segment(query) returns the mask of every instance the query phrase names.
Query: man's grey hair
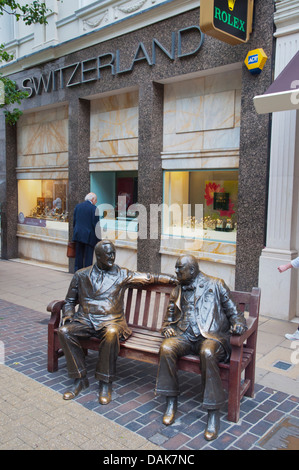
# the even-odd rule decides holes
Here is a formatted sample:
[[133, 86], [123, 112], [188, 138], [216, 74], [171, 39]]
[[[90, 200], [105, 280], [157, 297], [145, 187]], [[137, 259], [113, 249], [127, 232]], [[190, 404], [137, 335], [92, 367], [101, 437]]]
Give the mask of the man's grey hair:
[[87, 200], [92, 201], [93, 199], [97, 199], [97, 197], [95, 193], [91, 192], [89, 193], [85, 196], [85, 201]]

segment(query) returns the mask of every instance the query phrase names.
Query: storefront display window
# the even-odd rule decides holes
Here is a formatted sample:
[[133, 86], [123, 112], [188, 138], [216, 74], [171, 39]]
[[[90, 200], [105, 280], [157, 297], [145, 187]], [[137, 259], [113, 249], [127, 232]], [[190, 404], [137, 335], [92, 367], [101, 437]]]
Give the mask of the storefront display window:
[[137, 171], [122, 171], [118, 172], [97, 172], [91, 173], [91, 191], [97, 194], [98, 201], [97, 205], [101, 219], [101, 223], [102, 229], [106, 229], [137, 232], [138, 226], [136, 218], [136, 212], [133, 205], [137, 203], [137, 193], [138, 175]]
[[18, 218], [19, 223], [28, 225], [45, 226], [49, 225], [49, 222], [68, 222], [68, 180], [19, 180], [18, 185]]
[[238, 200], [238, 170], [199, 170], [195, 171], [169, 171], [164, 174], [163, 236], [194, 238], [213, 241], [222, 241], [226, 243], [236, 243]]

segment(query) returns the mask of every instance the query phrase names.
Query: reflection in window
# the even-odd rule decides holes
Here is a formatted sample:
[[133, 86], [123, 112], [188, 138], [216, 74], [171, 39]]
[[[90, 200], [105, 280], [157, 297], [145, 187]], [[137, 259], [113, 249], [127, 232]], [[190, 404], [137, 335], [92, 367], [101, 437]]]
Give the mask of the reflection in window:
[[68, 222], [68, 180], [19, 180], [18, 185], [18, 215], [19, 223], [24, 223], [30, 225], [39, 225], [43, 226], [47, 225], [43, 221], [49, 221]]
[[136, 232], [138, 227], [136, 217], [136, 211], [133, 206], [137, 203], [138, 194], [137, 196], [138, 175], [137, 171], [122, 171], [118, 172], [95, 172], [91, 174], [91, 191], [97, 194], [99, 214], [101, 218], [101, 225], [103, 229], [122, 230]]
[[236, 243], [238, 194], [238, 170], [209, 170], [205, 171], [199, 170], [197, 171], [173, 171], [165, 172], [164, 177], [164, 202], [163, 225], [163, 236], [202, 238], [209, 240], [214, 240]]

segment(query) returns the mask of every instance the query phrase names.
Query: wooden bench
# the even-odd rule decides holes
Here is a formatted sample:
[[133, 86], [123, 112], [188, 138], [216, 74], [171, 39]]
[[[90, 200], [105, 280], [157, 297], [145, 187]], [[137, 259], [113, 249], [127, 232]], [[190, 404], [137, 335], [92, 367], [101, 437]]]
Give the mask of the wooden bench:
[[[220, 373], [224, 388], [228, 391], [228, 420], [234, 422], [239, 421], [240, 407], [240, 401], [244, 395], [254, 397], [256, 347], [260, 298], [260, 288], [253, 288], [251, 293], [232, 291], [232, 297], [240, 310], [245, 313], [248, 329], [242, 336], [231, 336], [231, 343], [232, 351], [229, 363], [219, 363]], [[127, 321], [133, 333], [130, 338], [121, 343], [120, 356], [129, 358], [134, 360], [158, 364], [159, 356], [159, 348], [163, 338], [160, 332], [161, 325], [166, 311], [172, 286], [153, 285], [145, 287], [127, 289], [125, 301], [125, 313]], [[52, 313], [48, 326], [48, 371], [53, 372], [58, 370], [58, 359], [63, 355], [56, 330], [60, 325], [61, 311], [65, 301], [52, 301], [46, 309]], [[198, 356], [183, 356], [178, 362], [178, 369], [195, 373], [200, 373], [200, 362]], [[99, 340], [94, 337], [87, 340], [81, 340], [81, 344], [87, 354], [88, 349], [98, 350]]]

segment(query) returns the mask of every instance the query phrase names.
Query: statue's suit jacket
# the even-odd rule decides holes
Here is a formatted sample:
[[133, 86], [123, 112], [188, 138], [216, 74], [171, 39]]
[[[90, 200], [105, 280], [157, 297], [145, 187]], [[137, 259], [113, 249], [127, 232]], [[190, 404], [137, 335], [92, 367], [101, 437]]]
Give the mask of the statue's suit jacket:
[[[126, 288], [132, 286], [150, 284], [156, 282], [163, 283], [174, 282], [172, 277], [165, 275], [161, 275], [157, 276], [145, 273], [134, 272], [114, 264], [109, 271], [100, 270], [96, 264], [95, 265], [79, 270], [75, 273], [70, 284], [63, 310], [63, 316], [71, 316], [73, 320], [79, 321], [84, 324], [92, 324], [95, 330], [100, 330], [105, 326], [118, 324], [121, 336], [126, 339], [130, 336], [131, 332], [126, 322], [124, 314], [124, 296]], [[79, 305], [77, 312], [76, 305]]]
[[[193, 282], [195, 301], [195, 314], [197, 323], [202, 336], [208, 338], [218, 341], [223, 345], [227, 355], [227, 361], [231, 352], [230, 344], [230, 327], [235, 324], [241, 324], [246, 326], [246, 321], [243, 313], [238, 312], [236, 305], [231, 298], [230, 291], [222, 279], [212, 277], [200, 272]], [[182, 334], [188, 328], [189, 323], [181, 307], [182, 286], [178, 285], [174, 289], [170, 297], [169, 305], [164, 320], [162, 327], [162, 331], [166, 328], [174, 328], [177, 334]]]

